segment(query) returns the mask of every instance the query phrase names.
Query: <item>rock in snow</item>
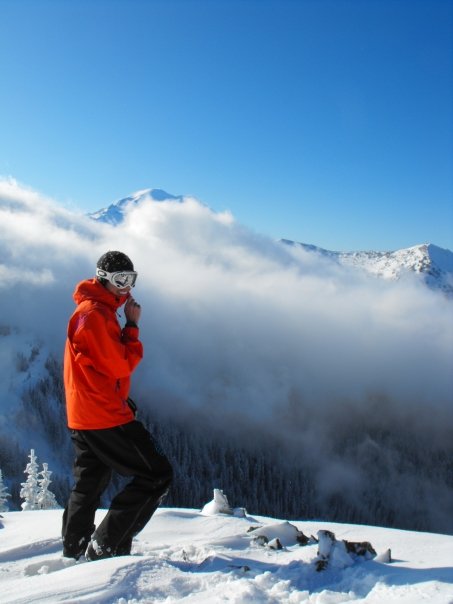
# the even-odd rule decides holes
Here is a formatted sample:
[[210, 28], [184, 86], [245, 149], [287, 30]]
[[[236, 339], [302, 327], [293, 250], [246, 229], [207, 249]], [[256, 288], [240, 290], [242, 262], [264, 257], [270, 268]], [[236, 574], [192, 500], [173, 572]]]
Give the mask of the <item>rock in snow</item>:
[[[222, 602], [241, 604], [338, 604], [346, 602], [353, 604], [416, 604], [423, 602], [446, 604], [452, 601], [453, 536], [421, 533], [376, 527], [307, 521], [290, 522], [257, 516], [241, 518], [227, 514], [205, 515], [195, 509], [160, 508], [142, 532], [133, 541], [132, 555], [88, 562], [62, 558], [61, 530], [61, 511], [52, 510], [3, 513], [0, 547], [1, 604], [55, 604], [63, 602], [102, 602], [106, 604], [174, 604], [178, 603], [215, 604]], [[346, 558], [345, 550], [332, 553], [335, 543], [349, 541], [360, 544], [368, 539], [379, 552], [385, 552], [390, 546], [397, 556], [392, 565], [382, 564], [378, 559]], [[256, 546], [247, 530], [258, 523], [263, 534], [270, 527], [278, 540], [290, 537], [293, 545], [282, 545], [282, 549]], [[324, 535], [318, 544], [314, 539], [302, 548], [294, 539], [296, 533], [292, 526], [302, 533], [311, 535], [323, 531]], [[324, 572], [317, 572], [315, 566], [319, 547], [330, 559]], [[98, 510], [96, 524], [102, 520], [106, 510]], [[329, 544], [328, 532], [336, 537]]]

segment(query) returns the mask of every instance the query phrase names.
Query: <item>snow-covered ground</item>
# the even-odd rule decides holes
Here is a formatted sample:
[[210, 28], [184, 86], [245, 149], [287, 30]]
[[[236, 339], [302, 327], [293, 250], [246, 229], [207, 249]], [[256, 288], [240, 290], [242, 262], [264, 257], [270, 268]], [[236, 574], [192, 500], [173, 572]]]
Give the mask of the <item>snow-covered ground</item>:
[[[211, 515], [190, 509], [161, 508], [134, 542], [132, 555], [91, 562], [76, 562], [62, 557], [60, 532], [61, 510], [2, 513], [0, 533], [0, 600], [2, 604], [65, 603], [121, 604], [191, 602], [198, 604], [224, 602], [245, 603], [298, 603], [333, 604], [349, 602], [361, 602], [385, 604], [453, 604], [453, 536], [411, 532], [392, 529], [311, 521], [291, 522], [309, 538], [324, 529], [334, 532], [338, 540], [371, 542], [379, 557], [372, 559], [333, 559], [327, 569], [317, 573], [315, 566], [318, 550], [316, 541], [302, 547], [294, 540], [295, 530], [284, 521], [267, 518], [224, 514]], [[256, 541], [257, 532], [280, 538], [284, 549], [275, 550]], [[393, 562], [385, 563], [385, 553], [390, 548]], [[254, 533], [248, 529], [258, 526], [266, 527]], [[99, 511], [98, 522], [106, 511]]]

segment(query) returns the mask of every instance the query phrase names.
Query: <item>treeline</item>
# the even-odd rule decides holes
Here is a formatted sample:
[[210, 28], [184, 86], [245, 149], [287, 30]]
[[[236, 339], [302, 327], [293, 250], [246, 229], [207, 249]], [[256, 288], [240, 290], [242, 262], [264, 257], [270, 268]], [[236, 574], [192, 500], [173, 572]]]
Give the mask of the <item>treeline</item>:
[[267, 438], [265, 442], [255, 435], [252, 444], [246, 446], [240, 437], [217, 430], [199, 418], [192, 424], [181, 420], [160, 417], [156, 420], [143, 420], [166, 452], [173, 465], [175, 473], [174, 483], [166, 501], [166, 505], [199, 508], [212, 498], [214, 488], [222, 489], [233, 507], [245, 507], [249, 513], [287, 518], [306, 518], [310, 513], [310, 506], [314, 501], [314, 482], [307, 470], [297, 466], [294, 460], [291, 464], [277, 443]]
[[[174, 483], [165, 503], [169, 506], [199, 508], [212, 498], [213, 488], [223, 489], [233, 507], [245, 507], [248, 513], [290, 519], [316, 519], [388, 526], [417, 530], [453, 533], [453, 446], [439, 447], [434, 443], [414, 439], [409, 429], [364, 424], [363, 418], [355, 425], [352, 417], [342, 435], [337, 433], [334, 448], [329, 453], [339, 466], [352, 467], [361, 480], [353, 488], [348, 480], [342, 483], [342, 476], [328, 457], [321, 463], [303, 454], [304, 449], [293, 443], [287, 447], [281, 435], [277, 438], [252, 424], [241, 423], [241, 432], [234, 426], [208, 419], [195, 411], [185, 415], [163, 415], [160, 409], [146, 408], [143, 400], [139, 418], [143, 421], [171, 460], [175, 473]], [[36, 439], [46, 442], [51, 452], [44, 452], [53, 472], [51, 488], [61, 506], [65, 505], [72, 482], [73, 451], [66, 425], [61, 364], [50, 357], [45, 365], [47, 374], [22, 393], [22, 405], [14, 417], [18, 428], [28, 427], [26, 440], [19, 442], [13, 429], [0, 428], [0, 466], [11, 496], [10, 509], [20, 509], [20, 484], [24, 479], [24, 469], [30, 447], [40, 453]], [[103, 497], [102, 503], [106, 506], [124, 480], [117, 475]]]

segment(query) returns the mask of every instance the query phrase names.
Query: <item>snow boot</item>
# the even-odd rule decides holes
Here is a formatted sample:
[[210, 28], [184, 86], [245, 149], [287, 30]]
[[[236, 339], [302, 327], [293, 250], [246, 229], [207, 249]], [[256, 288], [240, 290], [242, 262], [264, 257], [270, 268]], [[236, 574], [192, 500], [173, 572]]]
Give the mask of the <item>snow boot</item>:
[[97, 542], [95, 538], [91, 538], [85, 553], [85, 557], [87, 561], [94, 561], [107, 558], [113, 557], [114, 553], [111, 547], [101, 545]]
[[115, 556], [122, 556], [129, 555], [131, 554], [132, 542], [132, 537], [128, 537], [121, 542], [116, 549], [115, 554]]
[[78, 561], [84, 554], [90, 541], [90, 536], [86, 537], [82, 537], [78, 542], [74, 542], [63, 541], [63, 557], [72, 558]]

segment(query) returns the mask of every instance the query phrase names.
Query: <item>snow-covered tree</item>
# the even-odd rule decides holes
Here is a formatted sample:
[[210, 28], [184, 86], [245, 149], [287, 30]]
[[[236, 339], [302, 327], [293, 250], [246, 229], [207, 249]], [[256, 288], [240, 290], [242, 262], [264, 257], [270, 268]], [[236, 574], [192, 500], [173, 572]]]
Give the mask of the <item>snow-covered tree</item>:
[[0, 512], [4, 512], [9, 510], [8, 506], [6, 501], [8, 497], [12, 497], [11, 496], [7, 491], [7, 489], [3, 482], [2, 471], [0, 468]]
[[41, 509], [56, 509], [59, 507], [54, 495], [48, 488], [51, 482], [50, 477], [52, 473], [48, 468], [48, 463], [42, 463], [43, 469], [40, 473], [41, 477], [38, 481], [39, 486], [39, 490], [37, 499], [38, 507]]
[[39, 509], [38, 501], [37, 501], [39, 492], [38, 485], [38, 469], [37, 458], [34, 449], [31, 449], [29, 457], [30, 461], [23, 472], [28, 475], [26, 482], [21, 484], [22, 488], [20, 492], [20, 497], [24, 500], [21, 506], [23, 511], [26, 511]]

